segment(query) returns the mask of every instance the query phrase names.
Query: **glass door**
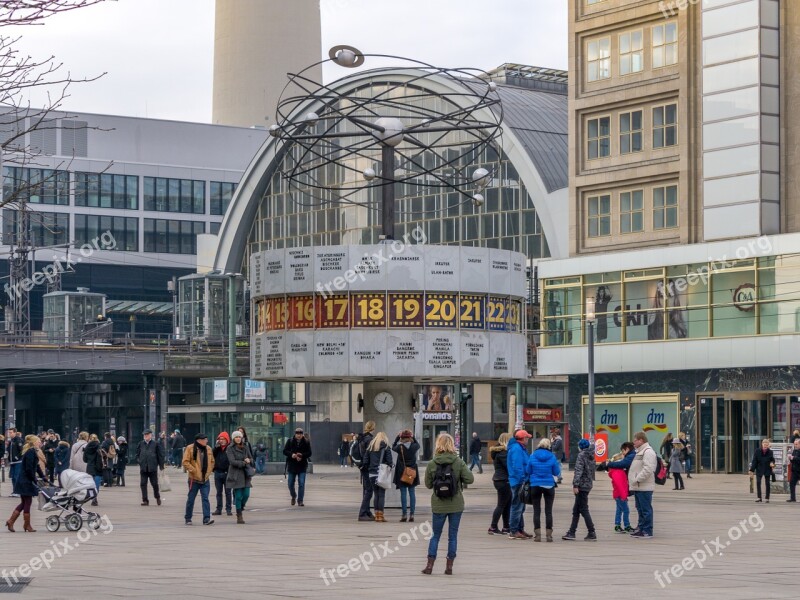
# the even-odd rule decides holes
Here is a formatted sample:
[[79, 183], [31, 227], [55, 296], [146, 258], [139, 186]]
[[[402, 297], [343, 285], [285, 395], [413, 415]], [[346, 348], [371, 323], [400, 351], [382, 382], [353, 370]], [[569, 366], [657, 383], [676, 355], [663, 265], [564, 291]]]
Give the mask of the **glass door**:
[[725, 472], [732, 473], [746, 473], [753, 456], [760, 446], [761, 440], [767, 437], [768, 429], [767, 399], [759, 400], [730, 400], [726, 403], [727, 419], [730, 435]]
[[730, 439], [726, 425], [725, 412], [725, 402], [723, 397], [711, 396], [700, 396], [699, 401], [699, 443], [695, 443], [695, 450], [700, 454], [697, 458], [699, 468], [712, 473], [725, 472], [725, 462]]

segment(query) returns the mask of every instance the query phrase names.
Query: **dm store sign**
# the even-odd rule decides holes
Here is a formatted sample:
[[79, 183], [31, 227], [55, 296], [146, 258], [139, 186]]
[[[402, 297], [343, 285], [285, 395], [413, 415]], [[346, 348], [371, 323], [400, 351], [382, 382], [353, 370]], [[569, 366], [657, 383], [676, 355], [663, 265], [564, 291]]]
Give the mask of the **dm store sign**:
[[672, 432], [677, 438], [677, 425], [678, 421], [677, 406], [676, 402], [655, 402], [653, 403], [632, 403], [631, 408], [631, 417], [634, 431], [642, 431], [648, 435], [649, 443], [656, 448], [667, 433]]

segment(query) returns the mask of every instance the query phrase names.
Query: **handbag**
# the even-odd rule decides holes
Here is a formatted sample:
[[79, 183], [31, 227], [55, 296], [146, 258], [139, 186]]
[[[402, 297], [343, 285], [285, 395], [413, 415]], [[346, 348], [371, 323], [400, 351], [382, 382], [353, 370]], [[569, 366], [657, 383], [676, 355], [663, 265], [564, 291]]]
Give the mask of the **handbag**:
[[256, 474], [256, 470], [254, 466], [253, 466], [249, 464], [245, 466], [244, 471], [246, 477], [248, 478], [252, 478]]
[[533, 497], [532, 490], [530, 485], [530, 481], [525, 481], [519, 493], [521, 499], [524, 504], [533, 504]]
[[384, 463], [383, 462], [383, 457], [386, 450], [385, 447], [381, 455], [381, 461], [378, 470], [377, 485], [384, 489], [388, 489], [391, 487], [393, 478], [393, 467]]
[[407, 467], [404, 454], [402, 451], [400, 453], [403, 460], [404, 469], [400, 479], [402, 483], [404, 483], [410, 486], [413, 485], [416, 480], [417, 472], [416, 467]]

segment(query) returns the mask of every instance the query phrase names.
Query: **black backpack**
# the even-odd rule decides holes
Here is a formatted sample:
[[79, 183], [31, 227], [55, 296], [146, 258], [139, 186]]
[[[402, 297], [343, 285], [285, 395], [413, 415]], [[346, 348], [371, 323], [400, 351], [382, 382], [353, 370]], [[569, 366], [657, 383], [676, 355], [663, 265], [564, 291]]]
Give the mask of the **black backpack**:
[[433, 483], [433, 489], [434, 493], [438, 498], [447, 499], [454, 497], [458, 491], [456, 478], [452, 464], [437, 464], [436, 470], [434, 474]]
[[361, 467], [365, 456], [367, 455], [366, 450], [367, 444], [365, 439], [367, 436], [363, 433], [358, 435], [355, 442], [350, 449], [350, 456], [354, 465]]

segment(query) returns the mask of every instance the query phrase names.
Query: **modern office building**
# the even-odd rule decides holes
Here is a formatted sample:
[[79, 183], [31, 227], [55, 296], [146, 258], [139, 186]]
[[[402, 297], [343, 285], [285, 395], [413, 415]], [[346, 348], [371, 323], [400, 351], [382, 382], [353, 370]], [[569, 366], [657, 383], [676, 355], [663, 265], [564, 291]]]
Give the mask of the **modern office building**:
[[783, 442], [800, 424], [800, 386], [796, 367], [800, 341], [800, 219], [800, 189], [797, 184], [799, 119], [790, 108], [798, 96], [795, 80], [800, 50], [795, 32], [800, 24], [800, 4], [770, 0], [718, 0], [701, 2], [578, 0], [569, 3], [569, 258], [541, 261], [543, 347], [539, 351], [539, 373], [569, 375], [569, 412], [574, 432], [586, 427], [587, 363], [586, 317], [594, 313], [597, 408], [595, 424], [610, 435], [612, 448], [641, 428], [654, 434], [657, 447], [666, 431], [686, 430], [694, 442], [699, 467], [712, 472], [745, 472], [752, 452], [764, 436]]
[[[423, 231], [428, 243], [496, 248], [522, 252], [531, 260], [553, 255], [567, 256], [567, 237], [558, 234], [567, 227], [567, 145], [566, 134], [567, 84], [565, 72], [518, 65], [505, 65], [492, 73], [504, 112], [502, 155], [487, 152], [482, 156], [464, 156], [458, 168], [484, 167], [495, 175], [484, 193], [485, 205], [479, 208], [450, 191], [408, 184], [397, 187], [395, 238], [400, 239], [417, 227]], [[380, 221], [369, 205], [336, 203], [336, 191], [351, 177], [349, 169], [326, 169], [323, 181], [315, 181], [320, 193], [293, 189], [282, 176], [297, 158], [276, 137], [263, 146], [242, 177], [216, 240], [203, 235], [199, 255], [213, 257], [212, 268], [221, 272], [247, 272], [251, 253], [263, 250], [345, 244], [374, 244], [379, 242]], [[315, 404], [310, 416], [316, 455], [321, 460], [333, 460], [340, 435], [359, 430], [362, 423], [358, 402], [361, 384], [297, 384], [299, 402]], [[411, 68], [356, 74], [331, 84], [332, 93], [358, 90], [359, 98], [382, 93], [391, 86], [394, 102], [420, 102], [419, 96], [431, 91], [443, 94], [454, 91], [454, 84], [442, 76], [420, 77], [421, 73]], [[516, 383], [460, 385], [459, 393], [473, 396], [471, 422], [483, 439], [495, 439], [509, 425], [508, 404]], [[535, 433], [544, 436], [548, 425], [563, 425], [565, 386], [562, 378], [532, 378], [524, 383], [521, 402], [530, 408], [542, 408]], [[428, 402], [433, 383], [447, 386], [452, 400], [453, 381], [419, 382], [420, 406]], [[441, 428], [452, 428], [450, 423], [429, 422], [424, 436], [429, 442]], [[297, 107], [297, 115], [321, 109], [313, 99]], [[453, 156], [459, 156], [458, 146], [452, 147]], [[534, 295], [532, 277], [530, 295]]]

